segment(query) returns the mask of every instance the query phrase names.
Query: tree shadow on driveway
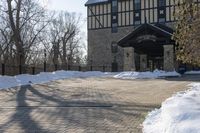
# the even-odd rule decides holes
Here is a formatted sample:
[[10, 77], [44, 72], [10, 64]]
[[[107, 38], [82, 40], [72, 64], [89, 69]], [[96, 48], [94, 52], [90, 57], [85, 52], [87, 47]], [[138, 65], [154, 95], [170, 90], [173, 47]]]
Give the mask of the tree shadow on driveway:
[[[133, 133], [141, 132], [141, 128], [138, 128], [138, 125], [142, 122], [144, 118], [144, 114], [153, 109], [159, 106], [155, 105], [141, 105], [133, 103], [118, 103], [110, 101], [95, 101], [81, 100], [65, 99], [61, 97], [56, 95], [52, 96], [39, 91], [39, 90], [30, 85], [22, 86], [17, 93], [16, 98], [16, 108], [14, 113], [6, 123], [0, 125], [0, 131], [5, 132], [8, 124], [10, 128], [14, 124], [18, 123], [22, 131], [26, 133], [39, 133], [43, 132], [54, 133], [61, 131], [66, 131], [70, 132], [71, 130], [75, 132], [103, 132], [107, 132], [111, 131], [116, 132], [135, 132]], [[27, 95], [27, 91], [40, 99], [45, 100], [42, 106], [39, 102], [37, 105], [32, 105], [28, 103], [35, 102]], [[104, 94], [104, 92], [100, 92], [96, 91], [97, 95], [103, 96], [109, 94]], [[79, 95], [85, 95], [84, 90], [79, 92], [84, 94]], [[48, 104], [53, 103], [55, 104]]]
[[[16, 100], [16, 107], [15, 112], [10, 118], [10, 120], [5, 123], [1, 125], [0, 126], [0, 131], [3, 132], [7, 130], [5, 127], [7, 127], [9, 124], [9, 127], [13, 128], [11, 127], [15, 124], [18, 124], [23, 131], [23, 132], [28, 133], [34, 133], [38, 131], [44, 132], [48, 132], [44, 129], [42, 129], [42, 128], [38, 123], [33, 120], [31, 114], [33, 110], [33, 107], [28, 106], [27, 101], [26, 103], [27, 98], [26, 97], [26, 93], [29, 88], [26, 86], [21, 86], [18, 92], [17, 91]], [[19, 132], [14, 128], [12, 129], [8, 129], [13, 131], [11, 132]], [[13, 110], [11, 107], [9, 110]], [[47, 131], [50, 133], [52, 132]]]

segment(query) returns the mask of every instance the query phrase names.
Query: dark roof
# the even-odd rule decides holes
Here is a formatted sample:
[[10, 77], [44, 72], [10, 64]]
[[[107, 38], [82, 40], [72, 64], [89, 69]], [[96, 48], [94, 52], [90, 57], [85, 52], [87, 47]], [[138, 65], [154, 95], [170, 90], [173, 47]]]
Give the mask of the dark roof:
[[110, 0], [88, 0], [85, 4], [85, 6], [88, 6], [89, 5], [101, 3], [108, 2]]
[[172, 40], [171, 39], [173, 33], [173, 29], [170, 28], [163, 24], [156, 24], [154, 25], [146, 23], [147, 24], [144, 24], [138, 27], [133, 31], [129, 34], [118, 41], [118, 45], [124, 47], [125, 47], [126, 43], [130, 40], [138, 36], [139, 35], [145, 35], [144, 31], [145, 32], [147, 32], [151, 31], [152, 34], [156, 34], [165, 38], [168, 40]]
[[174, 30], [171, 28], [165, 25], [165, 24], [158, 23], [154, 25], [164, 30], [173, 34]]

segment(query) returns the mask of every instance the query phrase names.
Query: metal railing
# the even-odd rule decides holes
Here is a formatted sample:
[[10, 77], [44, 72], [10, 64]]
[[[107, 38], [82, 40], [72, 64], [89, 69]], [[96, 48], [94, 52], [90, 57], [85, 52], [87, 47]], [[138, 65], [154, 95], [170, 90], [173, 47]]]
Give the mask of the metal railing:
[[22, 74], [29, 74], [33, 75], [38, 74], [41, 72], [51, 72], [60, 70], [73, 71], [100, 71], [104, 72], [109, 71], [119, 71], [117, 70], [113, 70], [112, 66], [104, 65], [98, 65], [100, 66], [92, 65], [69, 65], [65, 66], [54, 64], [41, 64], [36, 66], [34, 65], [24, 65], [26, 66], [18, 65], [20, 66], [13, 65], [1, 64], [0, 67], [0, 75], [7, 75], [12, 76]]

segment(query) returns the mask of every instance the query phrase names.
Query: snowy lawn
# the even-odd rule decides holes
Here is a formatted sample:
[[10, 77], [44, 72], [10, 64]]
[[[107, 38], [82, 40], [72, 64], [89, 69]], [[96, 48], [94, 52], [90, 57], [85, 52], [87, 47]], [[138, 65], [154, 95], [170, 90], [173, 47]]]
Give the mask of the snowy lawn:
[[0, 76], [0, 89], [2, 89], [14, 87], [24, 85], [33, 84], [46, 83], [52, 81], [61, 79], [74, 78], [81, 78], [94, 77], [98, 77], [107, 76], [110, 74], [108, 73], [104, 73], [96, 71], [91, 72], [87, 72], [69, 71], [57, 71], [55, 72], [47, 72], [45, 73], [43, 72], [39, 74], [35, 75], [24, 74], [15, 76]]
[[146, 119], [143, 123], [143, 133], [200, 133], [200, 83], [194, 83], [190, 85], [190, 90], [183, 92], [181, 92], [168, 99], [164, 102], [162, 104], [161, 108], [155, 110], [150, 113], [149, 114]]
[[177, 77], [181, 76], [180, 74], [175, 71], [171, 72], [167, 72], [159, 70], [156, 70], [152, 72], [148, 71], [149, 72], [123, 72], [118, 74], [114, 76], [115, 78], [126, 79], [153, 79], [165, 77]]

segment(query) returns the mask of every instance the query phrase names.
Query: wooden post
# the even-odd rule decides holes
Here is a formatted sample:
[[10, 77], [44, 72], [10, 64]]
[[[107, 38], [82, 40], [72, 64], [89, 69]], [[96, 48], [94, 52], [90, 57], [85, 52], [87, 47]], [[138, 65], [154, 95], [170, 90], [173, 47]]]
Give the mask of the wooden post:
[[4, 77], [5, 73], [5, 64], [2, 64], [2, 74]]
[[90, 71], [93, 71], [93, 68], [91, 64], [90, 69]]
[[68, 70], [71, 70], [71, 66], [69, 64], [68, 66]]
[[58, 69], [58, 66], [59, 65], [55, 64], [55, 71], [59, 70]]
[[32, 67], [32, 75], [36, 74], [35, 73], [35, 67]]
[[81, 66], [79, 66], [79, 71], [81, 71]]
[[44, 63], [44, 72], [46, 72], [46, 60]]
[[105, 72], [105, 66], [103, 66], [103, 72]]
[[19, 68], [19, 74], [22, 74], [22, 65], [20, 63]]

